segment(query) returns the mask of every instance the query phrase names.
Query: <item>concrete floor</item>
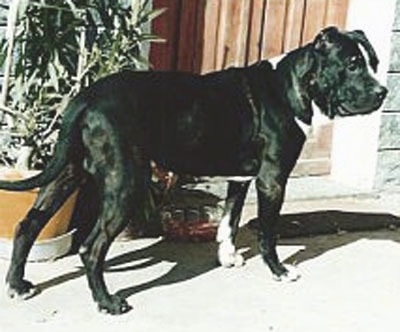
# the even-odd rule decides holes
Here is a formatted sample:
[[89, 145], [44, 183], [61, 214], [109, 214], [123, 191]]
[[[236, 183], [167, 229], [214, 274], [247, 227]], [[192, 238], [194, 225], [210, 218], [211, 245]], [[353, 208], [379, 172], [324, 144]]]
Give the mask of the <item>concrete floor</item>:
[[[121, 293], [135, 309], [123, 316], [113, 317], [98, 313], [90, 295], [79, 258], [72, 256], [46, 263], [30, 263], [27, 267], [27, 278], [40, 286], [42, 293], [26, 302], [11, 302], [3, 293], [0, 298], [0, 332], [28, 331], [132, 331], [155, 332], [196, 331], [225, 332], [257, 331], [310, 332], [316, 331], [333, 332], [396, 332], [400, 330], [400, 231], [396, 228], [398, 223], [400, 195], [381, 195], [376, 194], [322, 198], [289, 199], [284, 206], [283, 226], [288, 225], [288, 238], [281, 239], [278, 249], [280, 255], [286, 262], [296, 264], [303, 277], [295, 283], [281, 283], [273, 281], [256, 250], [254, 234], [250, 226], [242, 225], [238, 241], [247, 262], [244, 267], [236, 269], [224, 269], [215, 265], [216, 244], [212, 243], [177, 243], [165, 242], [160, 239], [142, 239], [114, 243], [109, 254], [105, 277], [111, 291]], [[255, 208], [252, 203], [247, 203], [243, 220], [253, 217]], [[0, 259], [0, 280], [4, 280], [8, 262]], [[352, 228], [354, 224], [366, 227]]]

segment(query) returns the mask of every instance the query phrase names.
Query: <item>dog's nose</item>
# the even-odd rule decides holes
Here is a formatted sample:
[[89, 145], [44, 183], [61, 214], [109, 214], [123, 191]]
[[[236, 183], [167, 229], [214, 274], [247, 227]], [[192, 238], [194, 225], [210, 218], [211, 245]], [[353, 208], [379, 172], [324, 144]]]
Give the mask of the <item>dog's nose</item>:
[[387, 88], [383, 86], [378, 86], [380, 87], [375, 88], [375, 92], [378, 99], [382, 101], [383, 101], [386, 96], [388, 92]]

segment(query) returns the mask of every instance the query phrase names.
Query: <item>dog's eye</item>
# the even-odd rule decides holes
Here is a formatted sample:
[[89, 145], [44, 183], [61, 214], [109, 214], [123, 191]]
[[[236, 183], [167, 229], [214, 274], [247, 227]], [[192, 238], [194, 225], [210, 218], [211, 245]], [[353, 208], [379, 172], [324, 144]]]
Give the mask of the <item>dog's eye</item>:
[[349, 71], [355, 71], [359, 68], [361, 63], [361, 59], [357, 56], [353, 56], [350, 60], [350, 61], [347, 67]]

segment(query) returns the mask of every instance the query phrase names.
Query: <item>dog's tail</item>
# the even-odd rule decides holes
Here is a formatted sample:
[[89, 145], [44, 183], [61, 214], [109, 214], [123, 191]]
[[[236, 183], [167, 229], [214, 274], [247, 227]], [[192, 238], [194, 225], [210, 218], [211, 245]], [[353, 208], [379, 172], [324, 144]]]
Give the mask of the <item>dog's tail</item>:
[[72, 145], [77, 142], [76, 135], [78, 135], [76, 122], [80, 119], [83, 113], [87, 108], [86, 103], [82, 103], [75, 99], [70, 104], [65, 110], [63, 119], [57, 143], [56, 142], [54, 154], [49, 163], [41, 173], [29, 178], [15, 181], [0, 180], [0, 189], [15, 191], [22, 191], [29, 190], [43, 186], [53, 181], [66, 165], [70, 159], [70, 154], [78, 152], [72, 149]]

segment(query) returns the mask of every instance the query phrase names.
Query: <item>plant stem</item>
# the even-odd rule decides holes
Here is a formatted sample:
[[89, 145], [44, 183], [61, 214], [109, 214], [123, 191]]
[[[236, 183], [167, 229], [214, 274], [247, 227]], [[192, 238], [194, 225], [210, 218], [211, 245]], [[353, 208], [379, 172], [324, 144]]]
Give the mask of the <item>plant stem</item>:
[[76, 87], [77, 91], [80, 91], [82, 84], [83, 75], [85, 64], [86, 66], [87, 55], [86, 53], [87, 51], [85, 46], [86, 42], [86, 34], [85, 29], [84, 27], [80, 27], [79, 44], [79, 52], [77, 70], [77, 80]]

